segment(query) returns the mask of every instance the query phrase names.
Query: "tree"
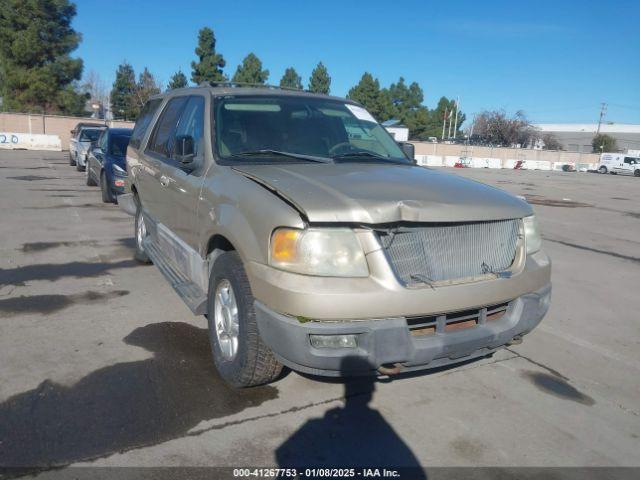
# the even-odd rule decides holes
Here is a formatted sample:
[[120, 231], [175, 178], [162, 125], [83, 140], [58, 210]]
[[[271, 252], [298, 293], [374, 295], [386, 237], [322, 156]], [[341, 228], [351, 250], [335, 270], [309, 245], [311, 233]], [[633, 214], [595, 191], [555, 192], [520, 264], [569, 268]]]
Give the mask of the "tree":
[[157, 83], [154, 77], [145, 66], [142, 73], [140, 74], [136, 90], [136, 108], [137, 106], [136, 119], [139, 112], [150, 97], [161, 92], [161, 87]]
[[409, 87], [406, 86], [404, 78], [401, 76], [397, 84], [391, 84], [389, 88], [389, 93], [393, 104], [397, 110], [398, 117], [401, 117], [410, 111], [421, 107], [424, 98], [423, 91], [419, 85], [414, 81]]
[[106, 84], [105, 83], [97, 72], [91, 69], [86, 75], [80, 87], [80, 90], [88, 95], [91, 100], [105, 104], [108, 97]]
[[70, 53], [76, 49], [82, 37], [70, 25], [76, 13], [76, 6], [66, 0], [43, 0], [35, 1], [13, 0], [2, 0], [0, 6], [0, 86], [5, 108], [12, 110], [54, 112], [73, 114], [80, 113], [84, 108], [85, 95], [76, 90], [74, 82], [81, 78], [83, 63], [81, 59], [71, 57]]
[[393, 117], [394, 110], [390, 96], [388, 92], [380, 89], [379, 81], [373, 77], [370, 73], [365, 72], [357, 85], [351, 88], [348, 93], [347, 98], [354, 100], [360, 103], [380, 122], [385, 121]]
[[321, 61], [319, 62], [315, 69], [312, 72], [309, 82], [308, 91], [315, 93], [328, 94], [330, 90], [331, 79], [326, 68]]
[[617, 151], [617, 144], [615, 138], [605, 134], [598, 134], [592, 139], [592, 144], [593, 152], [596, 153], [613, 152]]
[[280, 87], [287, 88], [302, 90], [303, 88], [302, 83], [302, 79], [293, 67], [291, 67], [286, 69], [284, 74], [280, 81]]
[[216, 41], [213, 30], [207, 27], [203, 27], [199, 32], [198, 39], [198, 45], [195, 52], [198, 57], [199, 61], [192, 61], [192, 74], [191, 79], [196, 85], [202, 82], [216, 82], [228, 80], [221, 69], [225, 67], [226, 63], [222, 55], [217, 53], [215, 49]]
[[168, 85], [167, 90], [170, 90], [187, 87], [188, 81], [186, 75], [179, 69], [171, 78]]
[[262, 70], [262, 61], [253, 53], [249, 53], [238, 67], [232, 79], [232, 82], [256, 84], [264, 84], [269, 76], [269, 70]]
[[537, 135], [536, 131], [531, 125], [522, 111], [518, 111], [511, 118], [502, 110], [496, 111], [485, 111], [476, 116], [474, 124], [474, 134], [471, 142], [495, 146], [520, 147], [533, 143]]
[[561, 143], [555, 135], [551, 133], [546, 133], [542, 135], [541, 139], [543, 143], [543, 149], [548, 150], [562, 150], [563, 148]]
[[[428, 129], [428, 136], [435, 137], [442, 137], [442, 128], [444, 123], [445, 129], [444, 137], [449, 138], [449, 131], [451, 130], [451, 137], [456, 138], [462, 136], [462, 125], [466, 119], [466, 115], [462, 111], [458, 109], [457, 124], [457, 130], [455, 121], [456, 109], [456, 101], [443, 96], [439, 100], [435, 109], [430, 111], [430, 116]], [[452, 125], [450, 130], [449, 125]]]
[[115, 119], [135, 120], [139, 111], [137, 100], [136, 101], [137, 85], [135, 79], [135, 74], [132, 66], [125, 61], [119, 65], [116, 72], [116, 76], [111, 93], [111, 109]]

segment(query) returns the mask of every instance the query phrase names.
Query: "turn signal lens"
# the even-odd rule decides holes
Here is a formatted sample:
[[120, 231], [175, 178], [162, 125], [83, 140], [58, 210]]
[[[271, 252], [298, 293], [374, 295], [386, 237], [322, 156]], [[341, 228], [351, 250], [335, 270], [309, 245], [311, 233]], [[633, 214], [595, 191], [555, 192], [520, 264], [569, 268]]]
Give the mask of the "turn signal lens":
[[284, 228], [275, 231], [272, 238], [272, 260], [279, 262], [290, 262], [294, 261], [297, 255], [297, 242], [301, 234], [300, 230], [290, 229], [284, 229]]

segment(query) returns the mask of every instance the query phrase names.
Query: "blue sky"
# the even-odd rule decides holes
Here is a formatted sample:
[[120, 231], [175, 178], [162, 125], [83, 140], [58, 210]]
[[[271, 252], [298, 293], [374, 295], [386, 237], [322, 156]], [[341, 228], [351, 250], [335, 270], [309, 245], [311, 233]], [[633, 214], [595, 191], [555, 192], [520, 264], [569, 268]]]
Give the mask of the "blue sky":
[[597, 122], [601, 102], [608, 102], [607, 121], [640, 124], [640, 1], [603, 1], [586, 0], [498, 1], [458, 0], [454, 2], [410, 1], [287, 1], [139, 0], [76, 0], [78, 13], [73, 25], [84, 37], [76, 53], [84, 60], [85, 72], [94, 69], [111, 88], [117, 65], [126, 59], [138, 73], [146, 66], [165, 84], [178, 68], [190, 76], [198, 30], [205, 25], [215, 29], [218, 50], [228, 63], [225, 72], [231, 77], [246, 53], [255, 52], [270, 71], [269, 83], [277, 84], [286, 67], [293, 65], [306, 83], [317, 61], [324, 61], [332, 78], [331, 93], [343, 97], [366, 70], [373, 73], [385, 87], [403, 75], [408, 82], [417, 81], [425, 92], [425, 104], [432, 108], [441, 96], [460, 97], [461, 109], [469, 114], [487, 109], [523, 110], [534, 122]]

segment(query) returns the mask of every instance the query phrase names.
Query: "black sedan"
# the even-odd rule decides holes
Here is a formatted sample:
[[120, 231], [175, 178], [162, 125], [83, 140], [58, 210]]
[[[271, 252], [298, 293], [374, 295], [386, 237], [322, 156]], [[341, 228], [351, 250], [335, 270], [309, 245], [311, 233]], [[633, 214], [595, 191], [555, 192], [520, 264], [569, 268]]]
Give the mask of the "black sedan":
[[90, 186], [100, 185], [102, 192], [102, 200], [106, 203], [115, 203], [118, 195], [124, 191], [125, 179], [127, 175], [126, 168], [126, 151], [133, 129], [117, 128], [107, 128], [100, 137], [88, 156], [86, 172], [87, 176], [86, 183]]

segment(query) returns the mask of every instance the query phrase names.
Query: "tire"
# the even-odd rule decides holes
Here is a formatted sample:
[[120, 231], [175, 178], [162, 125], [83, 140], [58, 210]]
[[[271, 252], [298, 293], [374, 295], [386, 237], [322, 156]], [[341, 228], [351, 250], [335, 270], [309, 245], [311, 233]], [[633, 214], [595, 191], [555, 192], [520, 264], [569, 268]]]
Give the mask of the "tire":
[[[84, 171], [84, 169], [76, 159], [75, 166], [76, 164], [76, 170], [80, 172]], [[85, 164], [86, 166], [86, 162], [85, 160]]]
[[599, 173], [602, 174], [606, 174], [607, 172], [607, 168], [605, 166], [601, 166], [598, 170]]
[[634, 176], [636, 177], [640, 177], [640, 169], [636, 169], [635, 171], [634, 169]]
[[72, 166], [76, 166], [76, 162], [73, 156], [70, 151], [69, 156], [69, 165]]
[[100, 177], [100, 185], [102, 196], [102, 201], [105, 203], [115, 203], [115, 196], [107, 182], [106, 173], [102, 170]]
[[[141, 244], [141, 240], [148, 235], [144, 221], [142, 213], [142, 208], [139, 201], [136, 201], [137, 208], [136, 209], [134, 237], [135, 239], [135, 249], [134, 258], [139, 262], [145, 264], [150, 264], [151, 261], [145, 252], [143, 247]], [[142, 227], [143, 231], [139, 232], [139, 227]]]
[[95, 186], [97, 185], [90, 172], [92, 172], [91, 171], [88, 164], [87, 163], [86, 170], [86, 185], [89, 186]]
[[[235, 387], [242, 388], [260, 385], [271, 382], [278, 378], [282, 370], [282, 366], [275, 357], [273, 353], [260, 337], [255, 316], [254, 299], [242, 262], [237, 252], [231, 251], [218, 256], [211, 272], [209, 285], [207, 315], [209, 327], [209, 335], [214, 361], [220, 375], [226, 382]], [[236, 332], [237, 344], [234, 355], [230, 356], [229, 347], [223, 344], [226, 340], [224, 334], [219, 334], [217, 330], [216, 312], [224, 308], [219, 303], [219, 292], [230, 286], [235, 302], [237, 315]], [[225, 316], [219, 313], [218, 318]]]

